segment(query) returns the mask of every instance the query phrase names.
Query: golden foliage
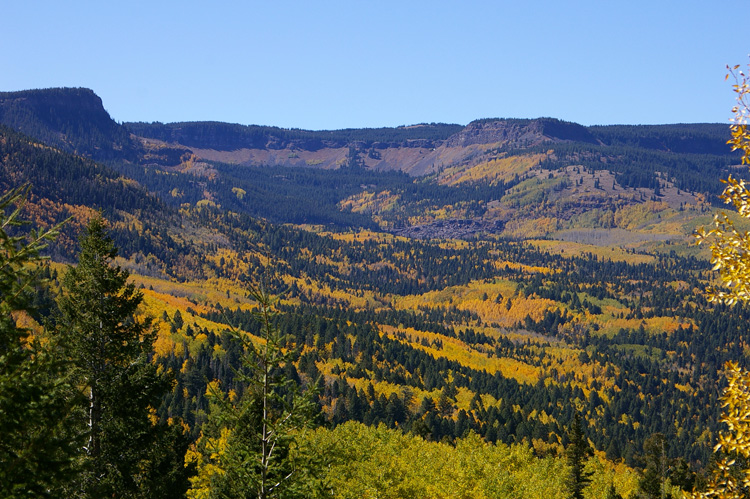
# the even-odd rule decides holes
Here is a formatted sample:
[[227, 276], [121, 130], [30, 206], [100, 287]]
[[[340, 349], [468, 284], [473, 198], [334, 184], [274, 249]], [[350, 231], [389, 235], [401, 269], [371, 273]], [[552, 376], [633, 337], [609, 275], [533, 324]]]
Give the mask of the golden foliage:
[[[693, 498], [727, 498], [745, 497], [750, 489], [750, 468], [747, 463], [750, 458], [750, 371], [741, 368], [734, 362], [727, 362], [725, 368], [728, 384], [721, 399], [723, 410], [721, 420], [728, 428], [719, 434], [719, 443], [714, 447], [715, 452], [723, 451], [705, 492], [693, 494]], [[710, 238], [711, 245], [713, 269], [718, 271], [723, 285], [728, 291], [708, 288], [709, 301], [733, 304], [739, 301], [746, 302], [750, 300], [750, 233], [738, 231], [725, 212], [714, 217], [713, 229], [707, 231], [702, 227], [696, 234], [699, 244]], [[732, 89], [736, 94], [737, 105], [733, 108], [734, 118], [731, 126], [732, 138], [728, 142], [734, 150], [742, 151], [742, 164], [750, 164], [750, 138], [746, 126], [750, 111], [750, 84], [747, 76], [736, 66], [728, 71], [736, 79]], [[737, 181], [730, 176], [725, 182], [727, 186], [721, 197], [726, 204], [732, 203], [741, 217], [750, 218], [750, 194], [744, 181]], [[743, 464], [737, 462], [738, 457]]]
[[[190, 478], [191, 487], [187, 492], [188, 499], [207, 499], [212, 497], [212, 482], [215, 476], [226, 474], [223, 466], [222, 459], [226, 452], [231, 431], [226, 428], [222, 428], [218, 438], [208, 438], [202, 434], [196, 443], [191, 446], [186, 453], [185, 458], [185, 466], [195, 464], [197, 469], [196, 475]], [[208, 459], [204, 459], [204, 454], [197, 450], [197, 445], [203, 443], [209, 452]]]
[[157, 337], [153, 345], [155, 357], [157, 358], [169, 356], [174, 350], [175, 346], [175, 342], [172, 340], [169, 325], [162, 321], [158, 323], [157, 330]]
[[[724, 410], [720, 421], [729, 427], [719, 434], [719, 443], [714, 447], [715, 452], [724, 451], [719, 459], [714, 473], [705, 492], [692, 494], [693, 499], [708, 498], [726, 499], [744, 497], [750, 488], [750, 467], [746, 464], [750, 458], [750, 372], [741, 368], [734, 362], [727, 362], [725, 367], [728, 384], [721, 399]], [[745, 465], [741, 466], [736, 462], [737, 457], [741, 458]]]
[[440, 176], [439, 183], [456, 186], [468, 182], [473, 182], [482, 181], [487, 182], [491, 185], [495, 185], [500, 181], [507, 182], [527, 172], [537, 165], [549, 155], [546, 154], [536, 154], [532, 155], [505, 157], [491, 160], [468, 168], [461, 166], [450, 168], [444, 171]]
[[437, 206], [427, 207], [417, 215], [409, 216], [407, 220], [409, 225], [413, 225], [428, 224], [440, 220], [456, 219], [471, 218], [473, 210], [471, 202], [459, 201], [454, 204], [450, 204], [441, 206]]
[[[702, 226], [695, 234], [699, 245], [709, 240], [712, 255], [711, 262], [714, 266], [712, 270], [717, 270], [724, 289], [711, 288], [707, 289], [709, 301], [722, 302], [731, 305], [738, 301], [750, 301], [750, 233], [738, 230], [727, 214], [722, 212], [714, 216], [712, 229], [708, 231]], [[737, 72], [739, 66], [734, 66], [727, 76], [732, 75], [736, 79], [732, 89], [736, 94], [737, 105], [733, 108], [734, 118], [730, 129], [733, 137], [728, 141], [733, 150], [739, 150], [743, 153], [742, 164], [750, 164], [750, 134], [747, 130], [747, 121], [750, 116], [750, 85], [748, 77], [741, 71]], [[740, 216], [750, 219], [750, 193], [744, 180], [736, 180], [731, 175], [723, 182], [728, 184], [720, 198], [727, 204], [732, 204]]]
[[[415, 310], [421, 307], [446, 307], [453, 306], [459, 310], [471, 311], [479, 315], [483, 322], [490, 323], [496, 323], [501, 326], [509, 327], [521, 322], [528, 316], [537, 321], [542, 319], [546, 310], [556, 307], [556, 302], [546, 299], [533, 296], [527, 297], [516, 295], [516, 284], [505, 280], [495, 280], [491, 282], [479, 281], [473, 281], [467, 285], [447, 287], [441, 290], [432, 291], [419, 295], [412, 295], [393, 298], [393, 306], [398, 309]], [[545, 268], [514, 265], [509, 262], [500, 262], [499, 266], [507, 265], [527, 270], [531, 273], [538, 271], [551, 272]], [[494, 298], [499, 294], [504, 297], [499, 303], [492, 300], [482, 300], [483, 294]], [[510, 308], [506, 307], [510, 301]]]
[[81, 233], [91, 219], [97, 215], [96, 210], [85, 206], [56, 202], [46, 198], [40, 198], [32, 195], [24, 207], [24, 216], [35, 226], [42, 228], [50, 228], [65, 219], [69, 219], [56, 239], [57, 245], [68, 250], [75, 248], [76, 242], [76, 234]]
[[[455, 446], [446, 443], [428, 442], [419, 437], [387, 429], [383, 426], [375, 428], [352, 422], [348, 422], [331, 430], [320, 428], [304, 436], [303, 445], [335, 456], [327, 471], [327, 479], [336, 498], [385, 498], [426, 497], [442, 499], [455, 498], [541, 499], [565, 496], [566, 459], [560, 457], [535, 457], [533, 448], [523, 444], [508, 445], [487, 443], [474, 433], [457, 441]], [[587, 497], [605, 497], [610, 484], [614, 483], [619, 493], [628, 496], [637, 490], [637, 473], [620, 465], [615, 466], [595, 456], [587, 464], [587, 468], [594, 472], [592, 483], [587, 491]]]
[[339, 208], [344, 211], [349, 211], [357, 213], [380, 213], [386, 211], [392, 211], [398, 208], [399, 195], [393, 195], [390, 191], [386, 190], [377, 193], [365, 191], [361, 193], [353, 195], [339, 203]]
[[[483, 370], [491, 374], [501, 372], [504, 377], [515, 379], [521, 383], [532, 384], [538, 380], [541, 373], [541, 369], [517, 360], [509, 358], [490, 356], [490, 352], [485, 352], [475, 348], [471, 348], [461, 340], [423, 331], [419, 331], [412, 328], [407, 328], [400, 331], [393, 326], [381, 325], [380, 330], [391, 338], [398, 339], [397, 333], [401, 332], [405, 334], [407, 339], [405, 341], [415, 348], [423, 350], [435, 358], [443, 357], [479, 371]], [[438, 340], [443, 343], [439, 346], [434, 342]], [[422, 340], [426, 340], [429, 346], [422, 344]]]
[[670, 208], [667, 203], [660, 201], [646, 201], [646, 202], [633, 205], [617, 210], [614, 216], [614, 222], [617, 227], [629, 230], [637, 229], [644, 225], [653, 219], [655, 215]]
[[631, 264], [650, 263], [655, 261], [656, 257], [650, 254], [636, 253], [628, 251], [621, 246], [601, 246], [579, 242], [542, 239], [537, 239], [525, 241], [548, 253], [563, 255], [569, 257], [578, 257], [592, 255], [602, 260], [609, 260], [615, 262], [623, 262]]
[[513, 237], [526, 238], [535, 238], [544, 237], [554, 232], [558, 231], [561, 227], [559, 219], [549, 217], [540, 217], [529, 219], [517, 218], [510, 221], [506, 224], [505, 230], [505, 234]]
[[236, 196], [239, 200], [242, 200], [246, 194], [245, 190], [238, 187], [234, 187], [233, 186], [232, 191]]

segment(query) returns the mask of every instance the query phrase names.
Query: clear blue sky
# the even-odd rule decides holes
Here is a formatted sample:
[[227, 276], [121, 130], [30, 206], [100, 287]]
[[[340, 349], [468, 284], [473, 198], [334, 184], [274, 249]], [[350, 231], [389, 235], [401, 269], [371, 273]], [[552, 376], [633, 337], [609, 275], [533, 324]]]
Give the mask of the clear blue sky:
[[724, 79], [726, 64], [747, 64], [750, 42], [747, 32], [750, 10], [747, 0], [728, 2], [721, 0], [450, 1], [335, 1], [317, 0], [295, 1], [60, 1], [4, 1], [0, 23], [0, 91], [66, 86], [92, 88], [103, 100], [105, 107], [116, 121], [186, 121], [209, 120], [310, 129], [377, 127], [428, 122], [466, 123], [477, 118], [549, 116], [585, 124], [707, 122], [728, 122], [733, 101], [730, 86]]

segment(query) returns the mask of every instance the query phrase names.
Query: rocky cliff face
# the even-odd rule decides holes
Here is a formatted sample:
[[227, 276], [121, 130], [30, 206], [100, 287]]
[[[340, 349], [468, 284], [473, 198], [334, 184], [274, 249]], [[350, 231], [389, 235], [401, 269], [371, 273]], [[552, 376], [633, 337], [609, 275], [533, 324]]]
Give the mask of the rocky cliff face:
[[139, 146], [126, 129], [114, 121], [103, 107], [101, 98], [92, 91], [84, 88], [57, 88], [0, 93], [0, 123], [68, 152], [73, 152], [99, 160], [124, 159], [134, 161], [139, 153]]
[[[631, 187], [655, 187], [654, 172], [661, 172], [665, 179], [677, 178], [685, 189], [698, 190], [703, 187], [699, 172], [705, 169], [713, 177], [718, 177], [720, 166], [733, 161], [726, 146], [728, 135], [726, 124], [692, 124], [652, 126], [615, 126], [587, 127], [551, 118], [525, 119], [485, 119], [472, 122], [466, 126], [436, 123], [387, 128], [316, 131], [214, 122], [155, 123], [118, 123], [111, 119], [95, 92], [82, 88], [59, 88], [0, 93], [0, 122], [55, 147], [101, 161], [125, 161], [162, 167], [179, 167], [187, 157], [246, 166], [274, 166], [336, 169], [345, 166], [359, 166], [374, 170], [398, 170], [415, 177], [445, 172], [455, 178], [463, 176], [465, 181], [494, 178], [505, 174], [491, 171], [503, 157], [528, 155], [526, 149], [541, 146], [528, 154], [540, 154], [554, 149], [556, 153], [542, 159], [546, 169], [557, 169], [572, 165], [581, 165], [593, 170], [604, 168], [616, 172], [620, 181]], [[571, 152], [555, 145], [572, 141], [580, 144], [584, 150]], [[660, 153], [715, 155], [714, 159], [666, 156]], [[607, 154], [608, 146], [618, 146], [617, 153]], [[476, 166], [482, 166], [479, 170], [462, 175]], [[659, 152], [644, 156], [644, 150]], [[649, 164], [644, 170], [644, 157]]]
[[447, 147], [464, 147], [476, 144], [487, 144], [504, 143], [514, 147], [526, 147], [536, 145], [545, 141], [557, 141], [572, 140], [584, 142], [595, 143], [596, 141], [586, 128], [577, 124], [546, 118], [531, 120], [478, 120], [469, 124], [460, 132], [449, 138], [446, 142]]

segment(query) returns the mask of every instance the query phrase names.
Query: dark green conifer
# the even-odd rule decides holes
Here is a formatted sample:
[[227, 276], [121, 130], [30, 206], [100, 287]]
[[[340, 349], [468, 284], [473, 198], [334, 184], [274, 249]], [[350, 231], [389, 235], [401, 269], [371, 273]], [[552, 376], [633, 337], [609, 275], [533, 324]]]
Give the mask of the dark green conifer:
[[[260, 322], [263, 343], [257, 344], [245, 332], [233, 331], [232, 335], [242, 346], [241, 368], [237, 372], [237, 378], [247, 387], [240, 398], [226, 397], [215, 382], [208, 385], [211, 407], [208, 421], [203, 425], [201, 437], [196, 444], [196, 454], [202, 454], [198, 468], [198, 475], [193, 481], [193, 492], [212, 498], [258, 498], [311, 497], [326, 496], [326, 491], [320, 478], [321, 462], [326, 458], [312, 449], [300, 448], [295, 440], [297, 433], [313, 426], [321, 410], [314, 401], [314, 390], [301, 391], [299, 384], [286, 373], [283, 367], [291, 363], [298, 352], [287, 343], [290, 338], [282, 334], [276, 324], [277, 313], [268, 294], [261, 290], [251, 290], [250, 294], [258, 304], [255, 315]], [[356, 389], [350, 389], [347, 396], [360, 402]], [[340, 400], [338, 406], [344, 406], [345, 402]]]
[[569, 468], [569, 474], [566, 481], [569, 499], [583, 499], [583, 489], [588, 486], [591, 481], [592, 472], [584, 470], [587, 459], [594, 453], [583, 431], [580, 415], [576, 414], [574, 418], [573, 424], [569, 432], [569, 443], [566, 449], [566, 455]]
[[44, 344], [31, 336], [30, 331], [17, 325], [16, 317], [30, 312], [31, 291], [44, 284], [38, 279], [42, 257], [39, 252], [56, 234], [57, 226], [52, 230], [10, 235], [9, 231], [16, 230], [23, 224], [18, 218], [29, 191], [28, 185], [11, 190], [0, 197], [0, 429], [0, 498], [63, 497], [63, 491], [77, 471], [75, 455], [81, 442], [80, 436], [70, 424], [73, 410], [79, 400], [67, 372], [69, 366], [59, 354], [59, 345], [49, 337]]
[[[170, 454], [172, 446], [164, 437], [168, 429], [155, 423], [152, 411], [159, 406], [162, 395], [169, 389], [170, 382], [149, 360], [155, 335], [149, 320], [139, 319], [136, 314], [143, 297], [133, 283], [128, 283], [129, 273], [114, 263], [117, 251], [101, 216], [90, 221], [80, 242], [81, 249], [77, 266], [69, 267], [62, 281], [64, 293], [59, 302], [61, 317], [58, 325], [61, 337], [69, 350], [77, 383], [83, 387], [88, 400], [80, 416], [81, 423], [86, 429], [88, 439], [84, 448], [86, 469], [80, 475], [75, 494], [84, 497], [142, 497], [155, 493], [153, 487], [162, 488], [165, 483], [150, 475], [150, 471], [161, 470], [164, 463], [180, 461]], [[180, 485], [173, 483], [168, 488], [178, 490]], [[184, 477], [175, 479], [185, 482]]]
[[662, 499], [666, 497], [672, 497], [664, 491], [670, 466], [670, 462], [667, 457], [668, 445], [666, 438], [662, 433], [655, 433], [645, 440], [643, 449], [644, 453], [643, 458], [645, 462], [645, 468], [639, 482], [639, 487], [642, 496], [651, 499]]

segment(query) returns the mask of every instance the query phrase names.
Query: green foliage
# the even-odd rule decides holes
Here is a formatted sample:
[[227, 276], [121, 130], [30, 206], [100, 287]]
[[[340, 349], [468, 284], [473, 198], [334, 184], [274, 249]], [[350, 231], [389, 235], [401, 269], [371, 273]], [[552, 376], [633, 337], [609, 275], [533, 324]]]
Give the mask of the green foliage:
[[92, 157], [100, 161], [118, 159], [135, 160], [140, 147], [131, 137], [127, 130], [112, 119], [103, 107], [101, 99], [91, 90], [83, 88], [55, 88], [12, 92], [0, 92], [0, 122], [46, 143], [62, 150]]
[[[296, 344], [310, 346], [297, 367], [301, 375], [319, 376], [315, 364], [336, 363], [340, 370], [328, 376], [319, 394], [333, 424], [353, 420], [413, 430], [432, 440], [460, 438], [468, 427], [488, 440], [509, 443], [536, 438], [552, 444], [563, 438], [579, 410], [586, 423], [592, 443], [614, 460], [624, 457], [631, 466], [649, 434], [661, 432], [670, 437], [670, 458], [683, 455], [689, 462], [707, 461], [711, 448], [695, 441], [718, 428], [712, 417], [716, 394], [703, 388], [717, 382], [716, 369], [750, 340], [746, 326], [750, 310], [743, 308], [709, 308], [693, 291], [702, 285], [698, 276], [706, 262], [674, 256], [657, 258], [653, 263], [636, 265], [589, 258], [563, 258], [539, 252], [524, 244], [485, 243], [450, 249], [436, 242], [397, 241], [387, 244], [354, 241], [271, 227], [263, 238], [290, 274], [326, 283], [342, 300], [300, 286], [293, 292], [295, 304], [282, 304], [278, 324], [283, 332], [294, 335]], [[452, 282], [459, 282], [472, 272], [475, 279], [506, 279], [519, 285], [513, 299], [514, 311], [527, 295], [556, 301], [555, 308], [523, 327], [546, 337], [538, 343], [514, 342], [492, 328], [476, 328], [478, 317], [472, 308], [457, 308], [461, 287], [445, 289]], [[180, 413], [185, 406], [200, 408], [206, 384], [195, 382], [196, 377], [221, 380], [223, 390], [233, 388], [231, 353], [219, 358], [211, 352], [227, 345], [220, 334], [201, 329], [208, 339], [195, 356], [178, 356], [167, 364], [176, 371], [188, 362], [177, 391], [188, 390], [188, 396], [175, 395], [169, 406], [172, 413]], [[468, 351], [488, 352], [488, 358], [504, 359], [548, 371], [544, 383], [520, 383], [512, 377], [446, 359], [443, 347], [460, 339]], [[396, 310], [358, 307], [346, 290], [421, 294], [444, 289], [445, 302]], [[405, 393], [450, 389], [450, 385], [504, 402], [471, 408], [464, 403], [465, 419], [457, 420], [460, 408], [454, 396], [446, 397], [444, 410], [419, 411], [418, 404], [405, 404]], [[203, 316], [209, 320], [228, 323], [258, 336], [260, 327], [247, 311], [225, 306]], [[378, 333], [380, 325], [428, 331], [436, 335], [427, 345], [406, 341], [408, 335], [389, 337]], [[604, 332], [593, 329], [610, 306], [625, 313], [620, 320], [624, 327]], [[558, 273], [527, 273], [522, 270], [484, 265], [497, 259], [557, 269]], [[334, 265], [312, 261], [306, 254], [346, 255], [351, 266], [343, 273]], [[576, 379], [590, 367], [598, 371], [596, 396], [585, 394]], [[549, 352], [561, 346], [569, 348], [578, 366], [565, 370]], [[396, 393], [368, 395], [362, 388], [388, 382]], [[507, 312], [505, 303], [491, 305], [503, 314]], [[543, 413], [551, 417], [545, 421], [531, 415]], [[432, 391], [435, 405], [441, 395]], [[431, 343], [434, 353], [424, 351]], [[586, 313], [592, 322], [580, 319]]]
[[645, 467], [639, 485], [639, 489], [644, 497], [650, 499], [661, 499], [670, 495], [666, 493], [668, 475], [670, 470], [669, 461], [667, 457], [668, 448], [668, 444], [664, 435], [657, 433], [648, 438], [644, 444], [644, 453]]
[[[212, 163], [217, 176], [200, 178], [132, 165], [117, 166], [151, 190], [165, 195], [176, 188], [185, 194], [177, 201], [195, 204], [208, 190], [217, 206], [170, 210], [109, 169], [45, 147], [8, 130], [0, 141], [7, 185], [19, 174], [40, 180], [45, 199], [128, 211], [111, 234], [133, 267], [183, 280], [198, 276], [254, 281], [269, 258], [283, 275], [268, 284], [274, 292], [294, 284], [271, 324], [306, 346], [305, 354], [284, 365], [286, 378], [311, 383], [326, 369], [318, 394], [332, 425], [354, 420], [414, 432], [429, 440], [458, 442], [472, 431], [489, 442], [534, 442], [540, 454], [553, 453], [577, 412], [583, 415], [592, 443], [612, 459], [636, 463], [636, 454], [650, 434], [661, 432], [670, 440], [669, 459], [679, 455], [693, 462], [706, 462], [708, 441], [717, 428], [711, 412], [716, 406], [716, 370], [726, 359], [739, 357], [750, 340], [747, 307], [709, 309], [693, 290], [704, 286], [705, 262], [671, 255], [638, 254], [644, 265], [609, 261], [607, 256], [557, 257], [521, 243], [492, 240], [471, 241], [461, 245], [443, 241], [415, 241], [359, 234], [314, 234], [249, 218], [248, 213], [282, 221], [330, 223], [342, 226], [370, 225], [368, 213], [338, 211], [341, 198], [364, 190], [394, 194], [392, 221], [403, 221], [435, 204], [467, 203], [475, 215], [509, 187], [467, 183], [455, 188], [400, 174], [346, 168], [333, 172], [312, 169], [250, 168]], [[243, 304], [232, 310], [201, 302], [202, 313], [175, 314], [173, 340], [186, 348], [157, 362], [178, 375], [173, 392], [149, 399], [161, 420], [183, 418], [195, 438], [203, 428], [205, 438], [198, 447], [206, 471], [213, 462], [209, 450], [227, 446], [226, 468], [241, 470], [253, 442], [266, 432], [244, 433], [230, 428], [262, 427], [256, 387], [240, 360], [251, 348], [204, 324], [199, 316], [218, 322], [228, 321], [257, 336], [261, 334], [261, 324], [251, 321]], [[736, 159], [714, 151], [713, 142], [724, 140], [712, 125], [615, 131], [589, 130], [605, 144], [593, 145], [577, 127], [582, 142], [554, 145], [560, 164], [572, 161], [615, 170], [632, 185], [653, 185], [655, 171], [665, 171], [692, 186]], [[177, 431], [173, 450], [161, 445], [157, 456], [127, 455], [128, 461], [141, 463], [135, 476], [139, 489], [161, 497], [155, 476], [178, 477], [175, 457], [186, 444]], [[529, 382], [519, 382], [506, 367], [497, 372], [447, 356], [447, 349], [459, 341], [462, 349], [490, 364], [499, 358], [531, 373]], [[511, 289], [496, 303], [475, 303], [460, 296], [466, 286], [478, 297], [500, 280]], [[192, 126], [197, 141], [210, 142], [223, 134], [223, 126]], [[517, 196], [519, 203], [554, 190], [547, 180]], [[145, 366], [121, 390], [134, 390], [151, 376]], [[296, 439], [284, 441], [289, 459], [306, 448]], [[242, 470], [223, 480], [229, 490], [248, 479]], [[141, 412], [127, 425], [148, 434]], [[219, 264], [212, 255], [217, 250], [237, 253]], [[432, 335], [411, 342], [408, 327]], [[535, 316], [537, 299], [551, 300]], [[134, 406], [145, 407], [145, 397], [133, 396]], [[487, 312], [509, 321], [498, 326]], [[206, 398], [207, 380], [220, 380], [214, 385]], [[696, 151], [680, 135], [697, 140]], [[364, 158], [364, 151], [352, 149], [352, 158]], [[155, 213], [168, 213], [169, 222], [160, 221]], [[531, 315], [514, 317], [526, 305]], [[177, 339], [178, 330], [186, 335], [184, 346]], [[150, 346], [146, 337], [139, 360]], [[244, 130], [231, 140], [246, 140]], [[196, 304], [206, 297], [188, 296]], [[421, 305], [403, 308], [407, 300]], [[240, 304], [244, 293], [233, 293]], [[592, 495], [593, 483], [583, 493]]]
[[18, 217], [29, 192], [29, 185], [24, 185], [0, 196], [0, 427], [2, 431], [0, 439], [0, 496], [5, 498], [36, 497], [58, 497], [77, 470], [75, 457], [81, 436], [70, 425], [72, 408], [79, 401], [70, 379], [66, 374], [69, 365], [57, 356], [58, 345], [51, 339], [43, 343], [28, 330], [17, 326], [17, 319], [30, 311], [31, 292], [34, 287], [46, 285], [39, 278], [39, 270], [43, 259], [39, 253], [56, 234], [56, 229], [23, 234], [18, 230], [23, 223]]
[[584, 499], [583, 491], [591, 482], [591, 475], [594, 473], [585, 470], [586, 460], [593, 454], [593, 450], [590, 445], [583, 431], [580, 414], [576, 414], [570, 431], [568, 447], [566, 449], [566, 454], [569, 471], [566, 483], [569, 499]]
[[407, 127], [367, 129], [347, 129], [331, 131], [311, 131], [295, 129], [292, 130], [266, 126], [248, 126], [216, 122], [158, 123], [127, 123], [125, 126], [136, 135], [153, 138], [170, 143], [177, 143], [194, 147], [222, 150], [233, 150], [245, 148], [264, 148], [271, 142], [274, 148], [281, 148], [291, 145], [304, 150], [317, 150], [323, 147], [343, 147], [352, 142], [362, 142], [368, 147], [377, 142], [405, 145], [414, 140], [443, 140], [462, 129], [462, 125], [438, 124], [426, 124]]
[[185, 462], [197, 464], [199, 474], [191, 480], [192, 487], [188, 494], [189, 498], [254, 497], [260, 498], [313, 497], [325, 495], [325, 490], [317, 474], [320, 463], [326, 457], [325, 453], [302, 448], [297, 443], [300, 433], [312, 427], [318, 408], [314, 401], [310, 390], [303, 394], [297, 382], [285, 372], [296, 356], [296, 352], [287, 345], [287, 337], [281, 334], [274, 321], [276, 315], [270, 296], [263, 290], [250, 290], [258, 306], [254, 314], [261, 327], [261, 343], [257, 344], [244, 333], [236, 331], [232, 336], [242, 346], [241, 369], [236, 373], [245, 391], [240, 397], [236, 393], [226, 397], [219, 392], [217, 383], [209, 383], [207, 394], [212, 400], [208, 422], [204, 425], [195, 449], [188, 454]]
[[[674, 124], [676, 125], [640, 126], [596, 126], [588, 128], [598, 143], [590, 144], [580, 142], [555, 144], [553, 148], [556, 156], [543, 162], [541, 167], [551, 170], [572, 165], [581, 165], [592, 171], [599, 170], [613, 171], [619, 184], [625, 187], [638, 188], [654, 188], [659, 184], [657, 172], [675, 181], [676, 185], [682, 189], [697, 192], [717, 192], [716, 188], [706, 184], [705, 178], [724, 175], [737, 160], [737, 156], [724, 146], [729, 136], [725, 126], [718, 124]], [[546, 144], [531, 150], [546, 151], [550, 146]]]
[[[149, 361], [154, 335], [149, 320], [139, 320], [136, 315], [143, 296], [128, 279], [129, 273], [113, 263], [117, 251], [112, 240], [107, 234], [104, 219], [93, 218], [81, 240], [81, 251], [77, 266], [69, 267], [63, 279], [64, 294], [59, 300], [61, 315], [58, 328], [72, 360], [76, 381], [84, 387], [88, 400], [87, 408], [81, 411], [79, 423], [87, 428], [88, 441], [85, 447], [85, 470], [78, 478], [78, 485], [69, 493], [89, 497], [138, 497], [150, 493], [149, 488], [159, 483], [147, 473], [159, 467], [155, 461], [169, 461], [165, 440], [165, 428], [152, 421], [152, 412], [169, 386], [169, 380]], [[177, 475], [177, 483], [169, 484], [176, 488], [182, 486]]]
[[137, 209], [152, 210], [164, 207], [156, 198], [150, 197], [146, 191], [131, 182], [127, 182], [114, 170], [90, 160], [46, 146], [5, 126], [0, 125], [0, 153], [3, 158], [3, 167], [0, 171], [0, 186], [8, 187], [21, 181], [33, 183], [35, 198], [45, 198], [58, 203], [66, 203], [70, 205], [83, 205], [94, 208], [109, 209], [117, 202], [119, 209], [133, 210]]
[[[557, 457], [537, 457], [531, 448], [522, 444], [509, 445], [488, 443], [472, 432], [452, 445], [440, 442], [429, 442], [418, 436], [387, 429], [384, 425], [368, 427], [358, 423], [348, 422], [332, 430], [320, 428], [306, 435], [302, 445], [331, 454], [332, 460], [326, 472], [335, 498], [358, 499], [424, 497], [440, 499], [520, 499], [565, 497], [566, 492], [565, 479], [567, 466], [564, 459]], [[590, 499], [604, 497], [615, 475], [613, 470], [597, 466], [594, 478], [596, 483], [587, 492]], [[629, 492], [634, 490], [633, 476], [621, 471], [616, 477], [622, 491]]]
[[[175, 215], [172, 210], [141, 187], [126, 179], [110, 168], [81, 157], [48, 147], [0, 124], [0, 156], [2, 160], [0, 171], [0, 190], [6, 190], [23, 182], [35, 185], [34, 194], [26, 205], [24, 215], [40, 226], [54, 225], [72, 216], [74, 220], [60, 227], [60, 238], [51, 242], [49, 250], [53, 256], [67, 260], [74, 260], [77, 250], [75, 242], [79, 228], [86, 223], [94, 209], [107, 212], [114, 222], [120, 222], [125, 211], [137, 215], [142, 222], [152, 225], [155, 219], [162, 225]], [[126, 245], [131, 247], [131, 251], [140, 249], [145, 252], [167, 253], [159, 248], [172, 242], [161, 238], [163, 230], [155, 230], [155, 234], [139, 234], [135, 231], [118, 229], [112, 234], [121, 246]]]

